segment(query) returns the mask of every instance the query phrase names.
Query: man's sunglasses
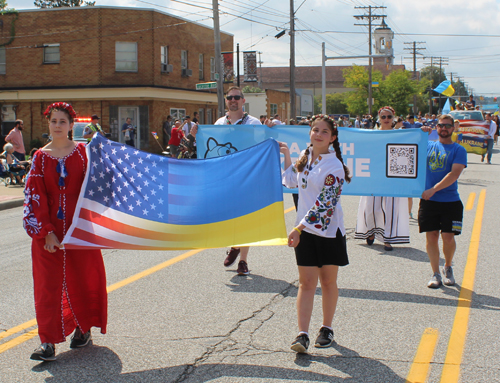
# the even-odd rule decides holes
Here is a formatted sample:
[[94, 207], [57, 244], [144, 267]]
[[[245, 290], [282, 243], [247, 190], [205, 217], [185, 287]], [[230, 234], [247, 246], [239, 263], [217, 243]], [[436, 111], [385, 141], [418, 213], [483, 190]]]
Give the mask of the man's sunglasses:
[[393, 119], [393, 116], [391, 115], [383, 115], [379, 117], [382, 119]]
[[436, 126], [439, 128], [444, 128], [449, 129], [454, 127], [454, 125], [452, 124], [437, 124]]
[[232, 101], [233, 99], [237, 101], [241, 99], [243, 97], [239, 95], [235, 95], [237, 96], [226, 96], [226, 98], [228, 101]]

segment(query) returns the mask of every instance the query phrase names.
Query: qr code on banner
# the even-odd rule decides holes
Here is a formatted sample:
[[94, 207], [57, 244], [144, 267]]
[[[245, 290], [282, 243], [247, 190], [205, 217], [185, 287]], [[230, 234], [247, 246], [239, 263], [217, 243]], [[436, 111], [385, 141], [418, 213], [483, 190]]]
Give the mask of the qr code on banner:
[[409, 178], [417, 178], [417, 161], [418, 145], [414, 144], [387, 144], [386, 177]]

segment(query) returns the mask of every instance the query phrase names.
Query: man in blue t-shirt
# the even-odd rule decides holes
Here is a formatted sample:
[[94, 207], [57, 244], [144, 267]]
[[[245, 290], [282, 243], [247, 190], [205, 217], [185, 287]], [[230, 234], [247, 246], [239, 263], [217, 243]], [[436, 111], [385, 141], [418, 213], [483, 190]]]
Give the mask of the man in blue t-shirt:
[[[458, 179], [463, 170], [467, 165], [467, 154], [465, 148], [453, 142], [451, 138], [454, 130], [454, 118], [449, 115], [440, 115], [436, 126], [439, 140], [434, 142], [429, 140], [427, 151], [426, 189], [422, 194], [418, 215], [419, 231], [426, 233], [427, 250], [433, 273], [432, 279], [427, 283], [429, 288], [436, 288], [442, 285], [455, 285], [452, 267], [452, 262], [456, 247], [454, 236], [462, 233], [463, 206], [458, 193]], [[445, 265], [443, 269], [443, 279], [439, 270], [439, 236], [440, 232], [443, 242], [443, 251], [445, 259]], [[432, 128], [424, 126], [422, 130], [430, 132]]]

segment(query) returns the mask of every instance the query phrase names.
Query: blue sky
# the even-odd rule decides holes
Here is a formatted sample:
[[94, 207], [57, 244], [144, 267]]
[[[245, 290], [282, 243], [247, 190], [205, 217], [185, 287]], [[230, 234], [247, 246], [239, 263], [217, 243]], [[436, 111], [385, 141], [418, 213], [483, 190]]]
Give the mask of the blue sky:
[[[386, 23], [395, 33], [394, 45], [395, 63], [404, 64], [411, 71], [413, 64], [410, 52], [404, 49], [411, 47], [404, 42], [422, 42], [419, 46], [424, 56], [447, 57], [449, 64], [444, 68], [447, 74], [452, 72], [461, 77], [477, 95], [500, 96], [500, 0], [418, 0], [391, 0], [383, 2], [366, 0], [295, 0], [296, 18], [296, 65], [301, 66], [321, 65], [321, 42], [326, 41], [327, 56], [347, 56], [364, 55], [368, 53], [368, 28], [353, 25], [358, 22], [353, 16], [368, 12], [354, 7], [383, 6], [388, 8], [375, 10], [374, 14], [387, 14]], [[219, 0], [221, 30], [234, 34], [234, 42], [240, 44], [240, 51], [256, 50], [262, 53], [263, 66], [288, 66], [290, 51], [288, 34], [276, 40], [275, 35], [289, 26], [290, 2], [285, 0], [247, 0], [240, 2]], [[211, 0], [96, 0], [96, 5], [153, 8], [213, 27]], [[34, 9], [33, 1], [27, 0], [8, 1], [10, 7], [18, 9]], [[326, 65], [366, 64], [366, 60], [342, 60], [338, 61], [328, 61]], [[417, 70], [430, 60], [418, 59]], [[374, 21], [375, 26], [381, 21]]]

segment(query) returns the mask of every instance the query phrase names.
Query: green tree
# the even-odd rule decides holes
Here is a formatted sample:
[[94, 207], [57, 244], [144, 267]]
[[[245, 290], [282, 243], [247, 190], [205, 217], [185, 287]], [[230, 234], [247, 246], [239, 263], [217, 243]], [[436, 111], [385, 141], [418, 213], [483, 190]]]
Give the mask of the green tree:
[[68, 7], [91, 6], [95, 6], [95, 1], [75, 0], [35, 0], [34, 3], [35, 6], [41, 8], [49, 8]]
[[398, 70], [390, 73], [380, 85], [380, 99], [381, 105], [389, 105], [393, 107], [398, 115], [406, 115], [410, 110], [409, 104], [414, 102], [413, 98], [416, 93], [418, 99], [424, 97], [424, 93], [426, 89], [430, 84], [430, 80], [424, 79], [420, 81], [412, 80], [412, 72], [405, 70]]
[[453, 82], [452, 85], [455, 90], [454, 96], [468, 96], [467, 91], [467, 89], [463, 81], [459, 80], [460, 81]]
[[[347, 106], [347, 99], [348, 93], [335, 93], [331, 94], [326, 94], [326, 114], [335, 114], [339, 113], [341, 114], [345, 114], [349, 113]], [[315, 107], [314, 109], [316, 114], [321, 113], [322, 109], [322, 96], [315, 96]]]
[[[346, 93], [345, 102], [348, 111], [351, 115], [366, 114], [368, 110], [367, 100], [368, 98], [368, 72], [365, 67], [354, 65], [343, 70], [344, 82], [344, 87], [349, 88], [353, 88], [354, 90]], [[377, 109], [380, 103], [379, 101], [380, 95], [377, 88], [373, 88], [372, 95], [374, 101], [373, 110]], [[372, 73], [372, 82], [382, 82], [382, 72], [375, 70]]]
[[248, 85], [242, 89], [243, 94], [244, 93], [263, 93], [265, 92], [261, 89], [257, 87], [252, 87]]

